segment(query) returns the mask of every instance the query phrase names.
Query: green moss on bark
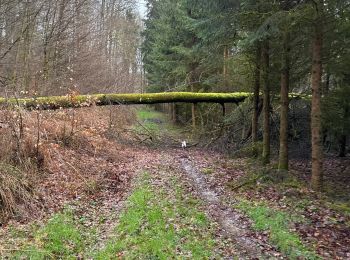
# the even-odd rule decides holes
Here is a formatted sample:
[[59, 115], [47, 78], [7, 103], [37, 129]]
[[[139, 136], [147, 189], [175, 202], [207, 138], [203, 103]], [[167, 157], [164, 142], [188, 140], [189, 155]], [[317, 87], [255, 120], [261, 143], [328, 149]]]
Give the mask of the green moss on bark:
[[213, 103], [238, 103], [243, 101], [252, 94], [241, 92], [237, 93], [203, 93], [181, 92], [167, 92], [163, 93], [135, 94], [101, 94], [89, 95], [67, 96], [57, 96], [19, 99], [12, 98], [8, 99], [0, 98], [0, 105], [4, 104], [15, 105], [19, 104], [22, 107], [28, 109], [55, 109], [75, 107], [82, 107], [94, 105], [100, 106], [111, 105], [120, 105], [145, 104], [168, 103], [182, 102], [185, 103], [196, 103], [200, 102]]
[[[85, 107], [95, 105], [99, 106], [114, 105], [123, 105], [146, 104], [169, 103], [217, 103], [221, 104], [228, 103], [240, 103], [253, 94], [245, 92], [227, 93], [205, 93], [183, 92], [166, 92], [162, 93], [151, 93], [141, 94], [137, 93], [127, 94], [103, 94], [68, 96], [55, 96], [31, 98], [22, 98], [18, 99], [12, 98], [7, 99], [3, 98], [0, 98], [0, 105], [10, 105], [14, 106], [18, 105], [26, 109], [32, 110], [41, 109], [51, 109], [51, 110], [63, 108]], [[300, 94], [290, 93], [290, 99], [309, 99], [309, 96]]]

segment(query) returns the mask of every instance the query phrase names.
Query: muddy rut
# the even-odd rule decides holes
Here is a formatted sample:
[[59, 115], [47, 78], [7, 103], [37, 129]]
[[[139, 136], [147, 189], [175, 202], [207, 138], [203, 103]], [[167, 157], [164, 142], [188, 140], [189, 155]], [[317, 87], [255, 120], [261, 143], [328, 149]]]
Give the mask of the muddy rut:
[[[211, 219], [218, 223], [222, 233], [222, 236], [231, 240], [235, 245], [236, 252], [239, 259], [283, 259], [278, 252], [272, 249], [271, 245], [268, 245], [261, 241], [251, 236], [250, 231], [249, 224], [245, 221], [243, 216], [232, 207], [224, 203], [224, 199], [220, 193], [210, 186], [205, 177], [196, 166], [189, 155], [180, 154], [175, 156], [175, 160], [181, 170], [182, 179], [186, 179], [187, 183], [189, 183], [194, 191], [204, 202], [206, 206], [207, 212]], [[269, 251], [265, 249], [269, 247]]]

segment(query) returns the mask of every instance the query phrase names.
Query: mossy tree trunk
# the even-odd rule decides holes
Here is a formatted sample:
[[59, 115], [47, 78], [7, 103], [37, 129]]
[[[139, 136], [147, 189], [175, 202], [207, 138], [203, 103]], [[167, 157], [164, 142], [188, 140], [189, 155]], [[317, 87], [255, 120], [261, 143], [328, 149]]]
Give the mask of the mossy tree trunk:
[[279, 151], [279, 159], [278, 170], [288, 170], [288, 122], [289, 100], [289, 95], [288, 97], [289, 89], [290, 67], [289, 55], [290, 53], [290, 47], [289, 43], [290, 39], [290, 33], [286, 32], [284, 36], [283, 49], [282, 61], [281, 80], [281, 87], [280, 98], [281, 102], [280, 119], [280, 135], [279, 142], [280, 146]]
[[269, 75], [269, 40], [266, 38], [262, 44], [261, 67], [262, 67], [261, 74], [262, 83], [263, 91], [263, 143], [263, 149], [262, 160], [264, 164], [268, 164], [270, 161], [270, 98]]
[[[0, 106], [12, 105], [15, 106], [18, 104], [25, 109], [34, 110], [52, 110], [64, 108], [85, 107], [96, 105], [97, 106], [120, 105], [154, 104], [171, 103], [216, 103], [220, 104], [225, 103], [240, 103], [252, 95], [249, 93], [203, 93], [181, 92], [167, 92], [163, 93], [133, 94], [97, 94], [93, 95], [61, 96], [30, 98], [19, 99], [9, 98], [11, 99], [0, 98]], [[176, 105], [175, 107], [175, 114], [176, 112]]]

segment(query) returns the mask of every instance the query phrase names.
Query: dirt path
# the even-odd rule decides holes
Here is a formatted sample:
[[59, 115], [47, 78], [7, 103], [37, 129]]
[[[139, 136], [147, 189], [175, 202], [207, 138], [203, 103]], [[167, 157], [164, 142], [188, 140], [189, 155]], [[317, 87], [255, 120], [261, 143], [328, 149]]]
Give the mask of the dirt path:
[[211, 189], [207, 183], [203, 175], [196, 167], [190, 159], [180, 155], [180, 164], [184, 172], [189, 178], [195, 190], [205, 202], [209, 213], [213, 220], [219, 224], [226, 237], [231, 238], [239, 248], [239, 256], [243, 258], [260, 258], [270, 256], [267, 252], [263, 252], [260, 247], [261, 242], [250, 237], [247, 231], [247, 224], [243, 220], [242, 215], [222, 203], [222, 200], [215, 190]]
[[187, 186], [187, 190], [191, 191], [192, 194], [204, 202], [206, 215], [219, 226], [219, 232], [218, 236], [223, 237], [234, 249], [235, 255], [231, 255], [243, 259], [267, 259], [265, 258], [283, 259], [282, 255], [272, 246], [268, 244], [263, 240], [259, 240], [251, 236], [250, 224], [245, 217], [231, 206], [225, 203], [226, 199], [224, 199], [225, 193], [221, 190], [211, 187], [208, 181], [198, 165], [201, 165], [200, 157], [196, 156], [196, 152], [186, 151], [175, 149], [174, 150], [162, 152], [162, 157], [164, 162], [164, 166], [170, 167], [173, 169], [172, 173], [177, 175], [183, 186]]
[[[315, 206], [308, 203], [310, 195], [314, 194], [301, 187], [296, 194], [303, 195], [305, 206], [296, 213], [303, 217], [294, 223], [288, 222], [293, 212], [284, 210], [294, 205], [291, 201], [286, 200], [285, 194], [272, 185], [244, 191], [230, 189], [230, 183], [234, 183], [249, 175], [252, 166], [244, 159], [230, 159], [220, 154], [191, 147], [184, 150], [179, 148], [184, 134], [177, 128], [173, 129], [170, 123], [148, 120], [161, 116], [150, 111], [143, 111], [143, 116], [139, 118], [143, 124], [142, 129], [133, 128], [124, 135], [113, 135], [105, 132], [106, 125], [99, 125], [101, 129], [88, 127], [78, 135], [70, 145], [61, 145], [55, 142], [44, 144], [46, 149], [44, 174], [38, 180], [36, 187], [42, 196], [41, 204], [44, 208], [37, 219], [13, 220], [0, 227], [0, 257], [18, 257], [28, 260], [32, 256], [36, 259], [76, 257], [82, 259], [114, 259], [115, 253], [112, 258], [95, 258], [94, 255], [111, 246], [118, 236], [131, 233], [127, 231], [116, 231], [121, 222], [123, 214], [128, 210], [127, 201], [135, 195], [137, 188], [134, 184], [145, 172], [151, 176], [152, 187], [165, 192], [157, 193], [152, 197], [154, 215], [149, 215], [147, 200], [144, 206], [146, 218], [160, 217], [166, 228], [162, 234], [166, 240], [169, 226], [174, 228], [174, 242], [169, 243], [167, 249], [177, 257], [179, 252], [191, 257], [189, 251], [183, 247], [190, 240], [202, 239], [203, 245], [210, 245], [204, 242], [213, 238], [215, 246], [208, 249], [208, 254], [212, 252], [216, 259], [285, 259], [289, 257], [288, 252], [271, 240], [272, 235], [270, 227], [256, 228], [256, 220], [240, 207], [243, 200], [251, 203], [252, 209], [261, 208], [261, 202], [267, 202], [263, 212], [257, 212], [258, 217], [262, 216], [269, 226], [275, 220], [273, 214], [284, 216], [281, 234], [293, 231], [292, 236], [297, 242], [291, 244], [285, 243], [287, 250], [296, 245], [297, 254], [301, 246], [306, 245], [312, 247], [317, 243], [322, 256], [329, 256], [332, 249], [339, 244], [337, 253], [332, 255], [340, 255], [340, 259], [348, 259], [350, 255], [347, 248], [349, 230], [346, 226], [346, 219], [319, 205], [320, 211], [314, 215]], [[58, 234], [68, 223], [75, 232], [69, 234], [78, 241], [68, 240], [67, 245], [57, 240]], [[150, 129], [145, 135], [156, 135], [158, 140], [147, 138], [147, 142], [132, 138], [131, 133], [143, 136], [144, 126]], [[141, 234], [143, 241], [151, 240], [143, 232], [145, 216], [141, 216], [135, 223], [141, 223], [141, 228], [134, 234]], [[168, 211], [177, 213], [169, 218], [162, 219], [167, 210], [161, 207], [168, 206]], [[60, 247], [47, 248], [47, 242], [56, 240]], [[185, 194], [179, 198], [174, 195], [177, 188], [185, 190]], [[200, 226], [203, 213], [210, 223], [206, 226]], [[122, 253], [140, 250], [136, 244], [132, 247], [128, 247]], [[163, 202], [157, 206], [159, 194], [163, 196]], [[315, 223], [303, 222], [304, 216]], [[300, 199], [296, 197], [295, 205], [299, 206]], [[193, 229], [195, 235], [191, 237], [182, 234], [192, 234]], [[191, 209], [197, 212], [186, 212], [186, 209]], [[329, 247], [322, 249], [325, 242]], [[181, 214], [188, 213], [187, 219]], [[325, 235], [319, 240], [320, 234]], [[294, 189], [288, 188], [288, 193]], [[285, 242], [283, 236], [280, 241]], [[178, 180], [173, 182], [173, 177]], [[159, 256], [156, 252], [153, 256]]]
[[[152, 183], [166, 191], [171, 192], [169, 181], [173, 176], [179, 180], [179, 185], [189, 194], [202, 202], [204, 206], [200, 208], [215, 228], [215, 239], [220, 247], [215, 249], [215, 253], [225, 259], [237, 258], [242, 259], [283, 259], [283, 256], [263, 239], [257, 239], [252, 233], [249, 221], [243, 215], [236, 211], [228, 201], [235, 200], [226, 191], [219, 187], [213, 187], [210, 183], [210, 178], [203, 173], [203, 167], [205, 158], [213, 157], [213, 154], [193, 150], [169, 149], [154, 149], [136, 146], [126, 146], [116, 150], [112, 149], [104, 150], [95, 155], [90, 167], [97, 163], [101, 166], [106, 162], [106, 172], [102, 175], [107, 178], [101, 185], [102, 190], [98, 192], [99, 196], [95, 198], [90, 196], [84, 198], [76, 197], [70, 205], [75, 214], [74, 219], [82, 229], [88, 230], [84, 237], [94, 236], [87, 245], [87, 252], [97, 252], [105, 247], [116, 234], [115, 229], [119, 222], [120, 215], [125, 209], [125, 200], [132, 195], [135, 189], [133, 182], [143, 173], [147, 172], [151, 173]], [[119, 179], [124, 176], [130, 179], [121, 196], [117, 191], [121, 188], [113, 186], [113, 180], [118, 177]], [[79, 159], [78, 154], [74, 154], [71, 158]], [[111, 147], [113, 143], [106, 143], [106, 147]], [[77, 165], [76, 161], [72, 161], [71, 165]], [[88, 231], [94, 229], [94, 233]], [[221, 158], [221, 162], [226, 160]], [[19, 243], [24, 242], [19, 239]]]
[[[256, 239], [251, 233], [250, 224], [246, 218], [227, 203], [226, 193], [210, 185], [205, 175], [201, 172], [202, 158], [203, 154], [198, 155], [196, 151], [188, 150], [184, 151], [180, 149], [157, 150], [145, 148], [140, 151], [139, 146], [129, 150], [129, 154], [133, 154], [133, 160], [128, 162], [125, 166], [129, 171], [133, 169], [133, 179], [137, 179], [139, 175], [146, 171], [152, 173], [153, 179], [153, 183], [161, 188], [166, 184], [171, 177], [175, 177], [180, 180], [180, 184], [187, 192], [203, 202], [204, 207], [202, 209], [209, 219], [217, 228], [217, 235], [218, 243], [225, 243], [225, 249], [218, 249], [220, 255], [227, 259], [232, 259], [237, 257], [240, 259], [283, 259], [282, 255], [272, 246], [267, 243], [263, 240]], [[108, 204], [99, 211], [103, 214], [106, 213], [106, 222], [100, 225], [99, 232], [101, 236], [98, 240], [98, 244], [94, 245], [92, 249], [98, 249], [102, 248], [113, 234], [113, 228], [118, 224], [118, 216], [124, 208], [124, 201], [114, 201], [110, 198], [104, 201]], [[135, 187], [132, 183], [125, 197], [126, 198], [132, 194]], [[203, 157], [209, 157], [213, 155], [207, 154]], [[139, 165], [133, 168], [132, 165]], [[104, 212], [103, 208], [108, 208]], [[109, 216], [113, 216], [112, 220]]]
[[[240, 259], [283, 259], [283, 256], [272, 246], [262, 239], [260, 240], [253, 236], [249, 221], [241, 214], [235, 210], [227, 201], [229, 196], [226, 192], [219, 188], [211, 186], [207, 177], [202, 173], [203, 157], [211, 157], [213, 154], [198, 154], [196, 150], [166, 149], [154, 149], [135, 147], [128, 147], [128, 154], [132, 156], [133, 160], [130, 160], [124, 167], [129, 170], [135, 181], [143, 172], [151, 172], [153, 177], [153, 183], [157, 186], [166, 190], [164, 186], [172, 176], [180, 180], [180, 184], [189, 194], [202, 201], [205, 206], [201, 209], [209, 219], [217, 228], [217, 235], [218, 244], [225, 243], [222, 249], [217, 249], [225, 259], [232, 259], [237, 257]], [[99, 236], [98, 243], [93, 245], [92, 249], [101, 249], [105, 245], [109, 238], [113, 236], [113, 229], [117, 224], [119, 214], [125, 209], [125, 205], [124, 201], [114, 200], [106, 194], [104, 202], [107, 205], [99, 206], [99, 214], [105, 214], [106, 220], [99, 227]], [[124, 198], [129, 197], [135, 188], [131, 180], [131, 184]], [[84, 215], [89, 214], [89, 211], [81, 214]]]

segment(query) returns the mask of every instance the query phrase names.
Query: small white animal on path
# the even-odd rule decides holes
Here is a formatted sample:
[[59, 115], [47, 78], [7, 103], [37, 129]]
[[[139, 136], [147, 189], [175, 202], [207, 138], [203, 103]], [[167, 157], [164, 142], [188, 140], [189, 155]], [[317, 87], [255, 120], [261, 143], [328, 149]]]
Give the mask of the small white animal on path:
[[186, 141], [182, 141], [181, 146], [183, 149], [186, 148], [187, 144]]

